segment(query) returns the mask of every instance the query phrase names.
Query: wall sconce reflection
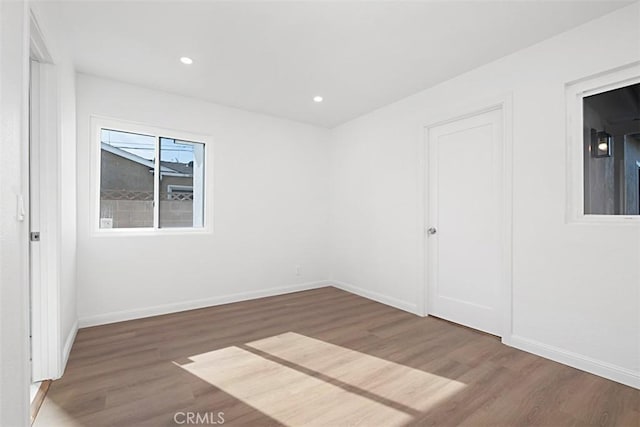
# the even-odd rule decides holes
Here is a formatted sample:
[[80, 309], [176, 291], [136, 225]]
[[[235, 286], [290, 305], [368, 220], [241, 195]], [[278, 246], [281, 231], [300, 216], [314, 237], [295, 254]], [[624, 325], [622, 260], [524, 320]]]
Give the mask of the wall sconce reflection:
[[610, 157], [612, 148], [611, 148], [613, 140], [611, 135], [604, 131], [600, 131], [596, 133], [596, 137], [593, 144], [591, 152], [593, 157]]

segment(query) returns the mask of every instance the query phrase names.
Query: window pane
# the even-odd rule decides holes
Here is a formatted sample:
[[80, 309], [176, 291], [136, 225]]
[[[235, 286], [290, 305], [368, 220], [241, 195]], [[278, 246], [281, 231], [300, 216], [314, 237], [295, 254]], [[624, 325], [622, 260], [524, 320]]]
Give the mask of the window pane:
[[161, 152], [160, 157], [161, 163], [159, 216], [161, 228], [180, 227], [203, 227], [204, 201], [204, 144], [160, 137]]
[[617, 215], [640, 215], [640, 83], [617, 89], [586, 97], [583, 101], [584, 113], [583, 121], [584, 125], [584, 214]]
[[113, 130], [101, 129], [101, 170], [100, 193], [100, 228], [132, 228], [153, 227], [154, 168], [155, 148], [155, 137]]

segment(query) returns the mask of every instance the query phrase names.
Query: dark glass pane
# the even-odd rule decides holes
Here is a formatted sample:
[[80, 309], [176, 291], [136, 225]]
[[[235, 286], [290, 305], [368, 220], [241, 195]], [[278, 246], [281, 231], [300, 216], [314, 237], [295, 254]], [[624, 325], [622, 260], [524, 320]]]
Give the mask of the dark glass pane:
[[632, 85], [583, 98], [583, 107], [584, 139], [583, 143], [584, 163], [584, 214], [613, 215], [640, 215], [640, 185], [639, 181], [640, 161], [640, 84]]

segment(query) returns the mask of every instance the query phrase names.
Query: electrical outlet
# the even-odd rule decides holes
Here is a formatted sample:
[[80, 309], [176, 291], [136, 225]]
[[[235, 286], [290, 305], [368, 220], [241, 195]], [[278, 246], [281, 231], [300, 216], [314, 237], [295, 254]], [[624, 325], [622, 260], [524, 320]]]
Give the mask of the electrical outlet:
[[296, 265], [296, 276], [301, 276], [301, 267], [300, 265]]

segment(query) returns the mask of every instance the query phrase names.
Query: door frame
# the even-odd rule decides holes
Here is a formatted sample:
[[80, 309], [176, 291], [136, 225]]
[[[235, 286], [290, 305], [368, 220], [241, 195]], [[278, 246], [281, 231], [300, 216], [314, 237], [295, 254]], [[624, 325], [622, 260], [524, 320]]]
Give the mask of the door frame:
[[510, 344], [512, 332], [512, 314], [513, 306], [512, 299], [513, 267], [513, 147], [513, 95], [509, 93], [500, 97], [481, 101], [448, 109], [427, 121], [420, 128], [420, 141], [418, 149], [418, 181], [419, 218], [418, 218], [420, 241], [418, 252], [420, 261], [420, 293], [418, 297], [418, 312], [424, 316], [429, 316], [428, 308], [429, 280], [428, 240], [427, 230], [429, 226], [428, 209], [428, 202], [429, 176], [427, 168], [429, 161], [429, 130], [435, 127], [443, 125], [495, 110], [500, 110], [502, 114], [503, 137], [502, 144], [503, 157], [502, 174], [502, 205], [503, 219], [502, 238], [503, 270], [501, 276], [499, 307], [501, 314], [501, 338], [503, 343]]
[[[40, 160], [38, 173], [39, 177], [39, 206], [33, 208], [39, 209], [39, 222], [42, 239], [38, 242], [40, 255], [37, 267], [40, 276], [34, 287], [31, 248], [33, 244], [27, 235], [29, 242], [29, 265], [31, 357], [31, 381], [60, 378], [62, 371], [62, 358], [60, 316], [60, 279], [59, 214], [60, 210], [59, 193], [59, 138], [58, 113], [57, 72], [43, 34], [32, 11], [30, 11], [30, 66], [38, 67], [34, 75], [34, 82], [29, 84], [30, 91], [36, 89], [35, 121], [29, 120], [29, 156], [28, 165], [31, 170], [31, 151], [35, 149]], [[29, 234], [32, 230], [31, 226], [31, 171], [27, 175], [29, 193], [28, 202]], [[30, 92], [29, 99], [29, 110], [31, 115], [32, 96]]]

